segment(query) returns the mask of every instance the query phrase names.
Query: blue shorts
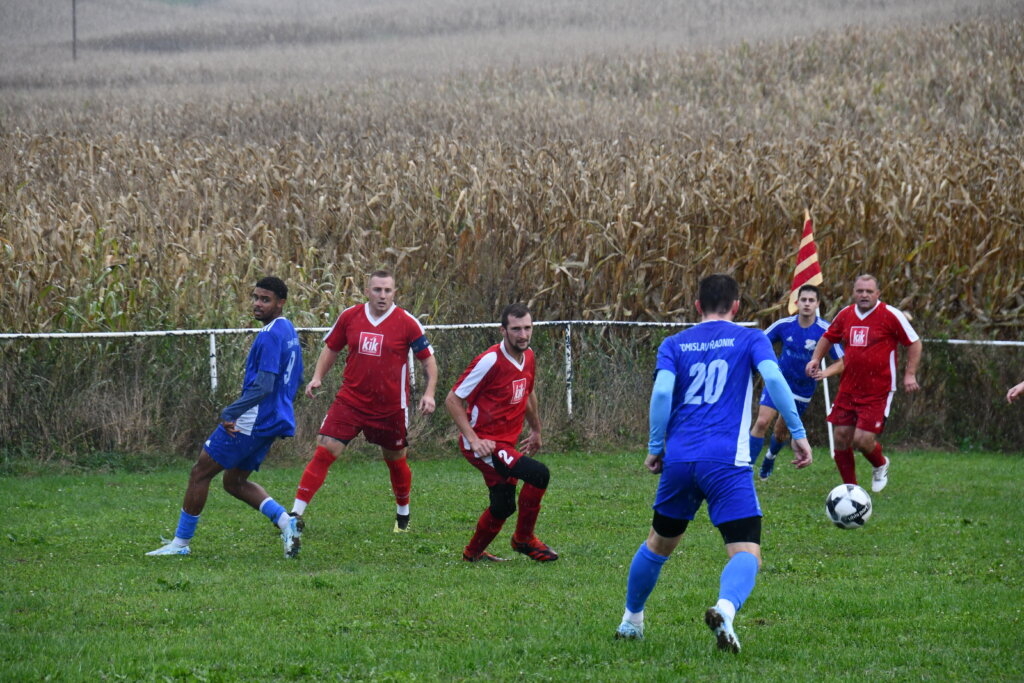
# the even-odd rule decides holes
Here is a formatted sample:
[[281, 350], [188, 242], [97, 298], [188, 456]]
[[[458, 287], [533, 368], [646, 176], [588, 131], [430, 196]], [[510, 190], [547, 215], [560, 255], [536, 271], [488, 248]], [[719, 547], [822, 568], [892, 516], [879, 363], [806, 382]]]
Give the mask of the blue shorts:
[[[798, 416], [802, 416], [809, 405], [811, 397], [803, 397], [794, 393], [795, 404], [797, 409]], [[766, 389], [762, 391], [760, 399], [760, 405], [766, 406], [777, 412], [779, 412]]]
[[271, 446], [278, 437], [274, 436], [264, 437], [252, 436], [239, 433], [232, 435], [227, 432], [222, 425], [218, 426], [204, 444], [204, 450], [219, 464], [226, 469], [239, 469], [247, 471], [257, 471], [264, 460]]
[[653, 508], [660, 515], [674, 519], [692, 520], [703, 501], [707, 499], [709, 516], [713, 525], [717, 527], [723, 523], [762, 515], [754, 485], [751, 466], [738, 466], [717, 462], [674, 462], [666, 463], [661, 474]]

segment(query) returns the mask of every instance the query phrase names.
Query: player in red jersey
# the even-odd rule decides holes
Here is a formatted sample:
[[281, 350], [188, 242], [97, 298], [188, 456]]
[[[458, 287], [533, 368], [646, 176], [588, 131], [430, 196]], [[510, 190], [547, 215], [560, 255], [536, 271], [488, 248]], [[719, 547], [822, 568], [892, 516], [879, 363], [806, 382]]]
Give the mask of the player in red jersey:
[[[532, 335], [532, 315], [523, 303], [506, 306], [501, 317], [502, 341], [475, 358], [462, 374], [446, 397], [445, 405], [460, 432], [460, 449], [464, 457], [481, 472], [489, 492], [490, 503], [479, 519], [473, 536], [462, 555], [465, 561], [504, 561], [485, 550], [506, 521], [516, 510], [516, 484], [519, 479], [525, 481], [517, 500], [519, 512], [511, 542], [513, 549], [539, 562], [555, 561], [559, 555], [537, 538], [534, 532], [542, 498], [549, 483], [550, 473], [545, 465], [532, 457], [542, 446], [541, 425], [534, 386], [534, 353], [529, 347]], [[519, 446], [515, 445], [522, 431], [524, 416], [530, 427], [530, 433]]]
[[904, 390], [911, 393], [919, 390], [916, 374], [922, 355], [922, 343], [905, 314], [881, 301], [878, 279], [871, 275], [861, 275], [854, 282], [854, 304], [841, 310], [817, 344], [806, 370], [807, 375], [822, 379], [821, 360], [834, 343], [841, 342], [845, 353], [844, 367], [836, 399], [827, 419], [835, 426], [835, 462], [844, 483], [857, 484], [853, 448], [859, 450], [873, 466], [872, 491], [881, 491], [888, 483], [889, 459], [882, 454], [882, 448], [877, 438], [883, 430], [896, 389], [897, 349], [899, 345], [907, 347], [907, 359], [903, 379]]
[[432, 348], [419, 322], [408, 312], [394, 304], [395, 282], [390, 271], [378, 270], [369, 275], [366, 291], [367, 303], [345, 309], [325, 337], [325, 344], [305, 393], [311, 399], [343, 348], [349, 348], [341, 386], [320, 428], [315, 453], [300, 479], [292, 514], [301, 516], [314, 495], [323, 485], [329, 468], [341, 454], [349, 442], [362, 431], [368, 442], [379, 445], [388, 468], [397, 507], [394, 532], [408, 532], [410, 515], [409, 507], [412, 475], [407, 462], [408, 384], [407, 360], [410, 349], [420, 361], [427, 377], [427, 385], [418, 406], [421, 413], [428, 415], [434, 411], [437, 367]]

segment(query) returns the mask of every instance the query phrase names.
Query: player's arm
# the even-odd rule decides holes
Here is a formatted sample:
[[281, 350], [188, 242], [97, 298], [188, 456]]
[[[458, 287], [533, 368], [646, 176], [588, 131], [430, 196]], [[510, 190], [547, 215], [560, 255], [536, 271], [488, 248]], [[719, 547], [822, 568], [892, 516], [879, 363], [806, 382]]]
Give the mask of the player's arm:
[[821, 380], [841, 374], [845, 368], [845, 362], [844, 358], [840, 358], [839, 360], [829, 365], [819, 373], [817, 379]]
[[917, 371], [922, 355], [923, 349], [923, 345], [920, 339], [907, 346], [907, 360], [903, 382], [905, 391], [910, 392], [914, 392], [920, 389], [916, 376]]
[[230, 433], [236, 432], [235, 423], [238, 417], [254, 406], [258, 404], [265, 398], [272, 394], [276, 377], [274, 373], [264, 370], [260, 370], [253, 381], [236, 401], [222, 410], [219, 418], [222, 425]]
[[818, 340], [810, 360], [805, 367], [805, 373], [810, 377], [816, 379], [820, 379], [821, 370], [820, 365], [822, 360], [834, 344], [824, 335]]
[[1011, 403], [1021, 396], [1024, 392], [1024, 380], [1022, 382], [1014, 386], [1009, 389], [1006, 396], [1008, 403]]
[[333, 366], [340, 352], [332, 350], [329, 346], [325, 345], [319, 355], [311, 381], [306, 385], [305, 394], [310, 398], [315, 398], [313, 390], [320, 387], [324, 376]]
[[792, 436], [792, 445], [795, 456], [793, 463], [798, 469], [808, 466], [813, 460], [811, 449], [806, 437], [806, 432], [798, 413], [792, 393], [777, 363], [773, 360], [763, 360], [756, 366], [764, 381], [765, 386]]
[[480, 457], [484, 457], [492, 454], [495, 447], [495, 441], [488, 439], [480, 439], [471, 425], [464, 400], [451, 390], [446, 397], [445, 402], [446, 409], [459, 430], [470, 444], [470, 449]]
[[522, 442], [519, 450], [526, 455], [534, 455], [539, 451], [542, 445], [541, 428], [541, 422], [539, 412], [537, 395], [536, 391], [532, 391], [528, 398], [525, 413], [526, 421], [530, 427], [530, 433]]
[[427, 378], [427, 384], [418, 406], [420, 412], [426, 415], [433, 413], [436, 407], [435, 398], [435, 394], [438, 375], [438, 370], [435, 358], [433, 353], [420, 361], [425, 374]]
[[662, 469], [666, 431], [671, 414], [672, 400], [676, 378], [675, 373], [665, 369], [657, 371], [650, 401], [649, 433], [648, 452], [644, 465], [653, 473], [659, 473]]

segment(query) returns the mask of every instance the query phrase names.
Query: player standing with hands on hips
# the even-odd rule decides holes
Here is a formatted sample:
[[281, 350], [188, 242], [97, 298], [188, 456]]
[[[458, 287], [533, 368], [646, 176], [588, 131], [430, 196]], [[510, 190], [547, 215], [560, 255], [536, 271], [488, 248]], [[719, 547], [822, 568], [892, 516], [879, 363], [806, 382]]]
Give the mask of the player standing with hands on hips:
[[780, 370], [771, 344], [761, 331], [744, 328], [732, 322], [739, 308], [739, 286], [732, 277], [716, 273], [700, 281], [697, 307], [702, 323], [667, 338], [659, 348], [650, 407], [650, 433], [645, 467], [660, 476], [650, 534], [633, 557], [628, 575], [625, 612], [615, 638], [643, 639], [645, 605], [656, 584], [661, 571], [703, 501], [707, 501], [711, 523], [720, 531], [729, 558], [721, 574], [718, 602], [705, 611], [705, 622], [715, 635], [717, 648], [737, 653], [741, 647], [732, 625], [736, 613], [752, 592], [761, 562], [760, 546], [762, 513], [754, 486], [749, 446], [754, 370], [760, 373], [776, 406], [793, 436], [794, 464], [799, 469], [812, 463], [812, 454], [791, 392]]
[[303, 366], [301, 347], [293, 325], [282, 314], [287, 295], [286, 283], [275, 277], [265, 277], [257, 282], [252, 293], [253, 316], [265, 325], [257, 334], [248, 354], [241, 397], [221, 412], [219, 425], [210, 436], [191, 471], [174, 539], [146, 555], [190, 555], [190, 543], [207, 499], [212, 478], [224, 470], [223, 486], [227, 492], [261, 512], [281, 529], [286, 558], [297, 557], [300, 545], [296, 520], [259, 485], [248, 480], [252, 472], [258, 469], [276, 439], [295, 435], [293, 400], [302, 378]]
[[876, 438], [882, 433], [896, 389], [897, 346], [907, 346], [907, 359], [903, 379], [904, 390], [911, 393], [919, 390], [916, 374], [922, 355], [922, 342], [905, 315], [900, 311], [880, 301], [880, 290], [877, 278], [866, 273], [855, 279], [853, 295], [854, 303], [841, 310], [819, 341], [806, 368], [807, 375], [819, 380], [824, 376], [819, 363], [833, 344], [841, 342], [844, 350], [843, 370], [836, 398], [827, 420], [835, 426], [835, 463], [844, 483], [857, 484], [856, 469], [853, 448], [858, 449], [872, 465], [872, 490], [879, 493], [888, 483], [889, 459], [882, 454], [882, 447]]
[[341, 386], [321, 425], [314, 454], [300, 479], [292, 512], [299, 517], [299, 530], [304, 528], [302, 516], [312, 498], [324, 483], [329, 468], [358, 434], [362, 431], [367, 441], [379, 446], [389, 471], [396, 507], [395, 533], [409, 530], [412, 474], [407, 462], [408, 388], [407, 358], [410, 350], [421, 363], [427, 378], [427, 385], [419, 404], [420, 413], [429, 416], [435, 409], [435, 391], [438, 371], [432, 348], [418, 319], [394, 304], [395, 281], [391, 271], [379, 270], [369, 275], [365, 292], [368, 301], [344, 310], [323, 340], [325, 344], [305, 393], [310, 399], [345, 347], [349, 349]]
[[[459, 442], [462, 455], [482, 473], [489, 493], [489, 506], [479, 518], [475, 532], [462, 554], [465, 561], [505, 561], [485, 550], [502, 528], [506, 519], [516, 512], [516, 485], [519, 478], [525, 482], [517, 499], [519, 514], [511, 542], [513, 550], [540, 562], [557, 561], [558, 554], [537, 538], [534, 532], [542, 500], [548, 486], [550, 475], [547, 466], [532, 457], [542, 447], [541, 424], [534, 387], [535, 369], [533, 350], [529, 348], [532, 335], [532, 316], [527, 306], [517, 302], [506, 307], [501, 314], [502, 341], [475, 358], [462, 374], [446, 398], [445, 405], [461, 434]], [[532, 429], [519, 447], [515, 445], [522, 431], [524, 416]]]

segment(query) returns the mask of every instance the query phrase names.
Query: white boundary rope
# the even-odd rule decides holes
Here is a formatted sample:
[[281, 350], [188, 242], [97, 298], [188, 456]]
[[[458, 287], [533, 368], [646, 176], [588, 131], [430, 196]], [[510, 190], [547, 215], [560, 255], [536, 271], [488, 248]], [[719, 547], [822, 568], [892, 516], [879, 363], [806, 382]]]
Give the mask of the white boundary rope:
[[[0, 341], [62, 339], [111, 339], [145, 337], [190, 336], [208, 335], [211, 392], [216, 390], [218, 381], [216, 335], [248, 334], [257, 332], [259, 328], [215, 328], [194, 330], [157, 330], [122, 332], [95, 332], [73, 333], [65, 332], [43, 333], [0, 333]], [[573, 372], [572, 327], [644, 327], [677, 328], [693, 326], [696, 322], [648, 322], [614, 321], [558, 320], [533, 322], [535, 327], [562, 327], [565, 331], [564, 352], [567, 414], [572, 418], [573, 410]], [[922, 339], [927, 343], [942, 343], [956, 345], [970, 345], [1024, 347], [1024, 341], [946, 339]], [[457, 330], [499, 328], [500, 322], [486, 323], [472, 323], [424, 325], [425, 330]], [[327, 333], [330, 327], [296, 327], [297, 332]], [[757, 327], [755, 322], [741, 322], [737, 324], [747, 327]]]

